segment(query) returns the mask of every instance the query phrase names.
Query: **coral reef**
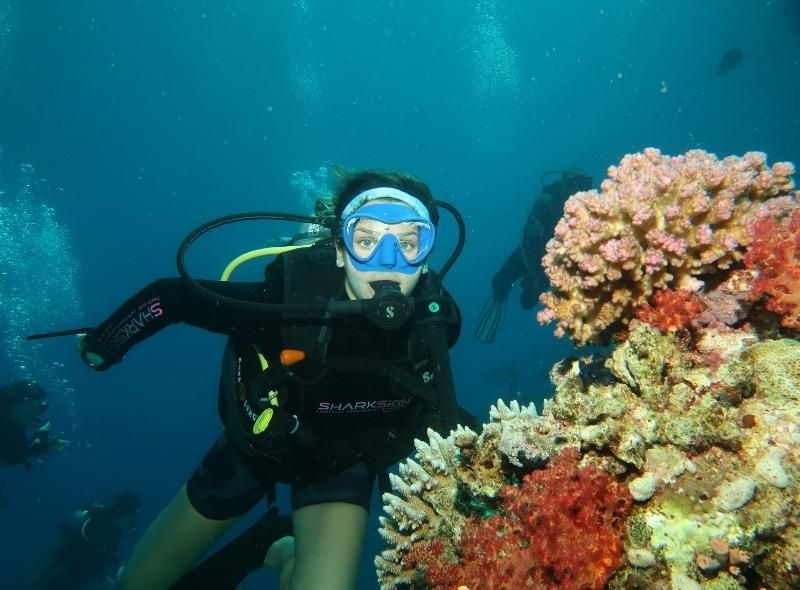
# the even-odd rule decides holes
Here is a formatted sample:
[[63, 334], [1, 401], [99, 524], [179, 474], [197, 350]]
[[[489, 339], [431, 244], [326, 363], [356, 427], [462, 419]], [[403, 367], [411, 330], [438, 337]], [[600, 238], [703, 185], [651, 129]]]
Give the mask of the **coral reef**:
[[382, 590], [631, 589], [677, 590], [800, 589], [800, 341], [791, 338], [800, 332], [800, 217], [788, 162], [766, 167], [764, 154], [753, 152], [720, 160], [699, 150], [672, 159], [648, 148], [644, 153], [626, 156], [597, 192], [576, 193], [569, 200], [543, 262], [554, 289], [540, 297], [545, 306], [538, 319], [558, 321], [557, 335], [569, 335], [577, 345], [617, 341], [607, 352], [561, 361], [549, 372], [556, 392], [538, 414], [534, 405], [497, 402], [479, 433], [460, 426], [445, 439], [429, 430], [429, 442], [417, 441], [417, 452], [391, 478], [394, 493], [386, 493], [380, 530], [388, 545], [375, 561]]
[[[538, 416], [534, 407], [498, 401], [479, 435], [462, 426], [445, 439], [429, 431], [430, 443], [419, 441], [415, 460], [408, 459], [392, 479], [394, 493], [385, 495], [381, 530], [388, 547], [375, 559], [382, 588], [440, 589], [599, 588], [709, 589], [763, 587], [783, 590], [800, 586], [800, 342], [788, 339], [759, 341], [751, 332], [702, 328], [695, 346], [683, 344], [649, 324], [632, 320], [628, 339], [602, 360], [606, 378], [587, 380], [583, 374], [599, 361], [587, 357], [563, 361], [550, 372], [557, 391]], [[576, 495], [575, 486], [587, 499], [584, 504], [593, 517], [590, 535], [571, 519], [568, 499]], [[577, 585], [560, 570], [559, 547], [569, 537], [576, 540], [570, 569]], [[541, 518], [544, 497], [565, 513], [562, 521]], [[550, 463], [560, 472], [560, 486], [548, 486]], [[580, 573], [594, 568], [597, 578], [584, 580]], [[629, 489], [629, 499], [613, 490], [617, 484]], [[615, 537], [614, 521], [625, 523], [620, 537]], [[614, 538], [620, 539], [622, 560], [614, 550]], [[609, 504], [596, 503], [599, 496], [616, 499]], [[600, 543], [605, 553], [593, 552]]]
[[648, 148], [642, 153], [625, 155], [619, 165], [608, 168], [608, 178], [601, 183], [601, 191], [578, 192], [569, 198], [542, 263], [553, 289], [539, 296], [544, 308], [537, 316], [542, 323], [557, 321], [556, 335], [568, 335], [578, 344], [605, 343], [614, 332], [624, 328], [637, 308], [650, 303], [654, 291], [665, 289], [697, 291], [720, 271], [725, 271], [741, 261], [752, 240], [750, 226], [761, 217], [779, 218], [797, 207], [796, 196], [792, 193], [794, 168], [791, 163], [776, 163], [770, 169], [762, 152], [749, 152], [741, 157], [730, 156], [721, 160], [701, 150], [693, 150], [676, 157], [662, 155], [657, 149]]

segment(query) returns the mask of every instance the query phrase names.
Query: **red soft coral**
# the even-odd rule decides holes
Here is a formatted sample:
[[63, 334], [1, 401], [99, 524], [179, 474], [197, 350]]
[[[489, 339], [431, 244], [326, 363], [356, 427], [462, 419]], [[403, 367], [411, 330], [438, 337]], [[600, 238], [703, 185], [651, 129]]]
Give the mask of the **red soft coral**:
[[679, 331], [689, 327], [694, 319], [698, 317], [706, 308], [704, 304], [695, 293], [683, 290], [677, 291], [667, 289], [656, 291], [653, 297], [654, 306], [646, 305], [641, 306], [635, 313], [637, 319], [658, 327], [663, 333]]
[[756, 270], [758, 274], [749, 296], [751, 300], [758, 300], [766, 295], [765, 308], [781, 317], [781, 325], [786, 328], [800, 329], [800, 207], [792, 213], [786, 222], [781, 222], [772, 217], [765, 216], [758, 219], [751, 225], [752, 244], [745, 256], [745, 264], [748, 269]]
[[603, 471], [593, 466], [578, 468], [579, 452], [569, 448], [551, 460], [545, 469], [533, 471], [524, 477], [521, 486], [504, 486], [501, 493], [505, 515], [496, 515], [484, 520], [469, 519], [461, 532], [460, 555], [457, 563], [442, 558], [442, 545], [435, 540], [406, 554], [405, 565], [420, 566], [426, 581], [413, 587], [437, 590], [454, 590], [462, 585], [474, 590], [598, 590], [603, 588], [610, 574], [621, 565], [624, 523], [631, 509], [631, 499], [628, 490]]

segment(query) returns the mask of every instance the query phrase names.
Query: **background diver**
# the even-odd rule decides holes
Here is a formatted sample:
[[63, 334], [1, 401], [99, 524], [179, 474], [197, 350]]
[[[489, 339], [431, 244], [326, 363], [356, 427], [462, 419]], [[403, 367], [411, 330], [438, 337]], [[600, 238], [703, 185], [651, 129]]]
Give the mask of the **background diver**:
[[[49, 453], [62, 451], [68, 444], [67, 440], [50, 436], [50, 423], [43, 418], [43, 414], [48, 407], [46, 390], [40, 385], [32, 380], [14, 382], [0, 389], [0, 464], [16, 465], [23, 464], [28, 472], [31, 468], [31, 459]], [[0, 505], [4, 504], [5, 500], [0, 492]]]
[[32, 579], [34, 587], [44, 590], [80, 590], [93, 581], [104, 581], [109, 584], [115, 583], [123, 564], [118, 556], [119, 546], [125, 534], [135, 530], [141, 498], [133, 492], [123, 492], [114, 495], [106, 501], [78, 509], [62, 522], [58, 536], [37, 568]]
[[[509, 291], [515, 283], [519, 282], [521, 287], [520, 304], [526, 310], [533, 308], [538, 300], [538, 296], [548, 283], [541, 266], [541, 260], [545, 253], [546, 242], [552, 237], [555, 226], [563, 213], [563, 206], [568, 197], [577, 192], [590, 190], [592, 186], [592, 178], [578, 169], [570, 169], [560, 172], [547, 172], [539, 179], [543, 189], [532, 201], [522, 232], [521, 240], [492, 279], [492, 293], [482, 310], [475, 331], [476, 338], [483, 342], [493, 342], [503, 323]], [[557, 173], [559, 177], [545, 186], [544, 182], [546, 177]]]

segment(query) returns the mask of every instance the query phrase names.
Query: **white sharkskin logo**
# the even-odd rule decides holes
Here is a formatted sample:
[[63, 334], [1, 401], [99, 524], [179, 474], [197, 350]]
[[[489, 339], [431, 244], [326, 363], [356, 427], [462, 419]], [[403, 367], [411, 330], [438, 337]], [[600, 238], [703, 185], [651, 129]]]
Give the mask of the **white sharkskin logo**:
[[316, 414], [342, 414], [371, 413], [375, 412], [382, 413], [389, 413], [402, 410], [409, 406], [412, 398], [398, 398], [400, 399], [382, 400], [337, 402], [321, 401], [316, 408]]

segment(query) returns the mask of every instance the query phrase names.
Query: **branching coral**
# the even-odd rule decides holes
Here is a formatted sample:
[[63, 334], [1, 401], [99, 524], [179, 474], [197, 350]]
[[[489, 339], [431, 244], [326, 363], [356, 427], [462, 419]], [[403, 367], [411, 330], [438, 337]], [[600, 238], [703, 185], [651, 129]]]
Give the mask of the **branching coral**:
[[660, 289], [698, 290], [707, 278], [741, 260], [751, 241], [748, 225], [759, 216], [777, 217], [797, 206], [792, 194], [794, 166], [780, 162], [768, 168], [764, 153], [750, 152], [741, 157], [731, 156], [721, 160], [701, 150], [693, 150], [676, 157], [664, 156], [657, 149], [649, 148], [642, 153], [625, 156], [619, 165], [610, 167], [599, 191], [578, 192], [569, 198], [542, 262], [553, 289], [539, 297], [545, 308], [537, 316], [541, 322], [557, 321], [556, 335], [568, 335], [579, 345], [606, 342], [611, 333], [627, 324], [636, 308], [649, 303], [653, 292]]

